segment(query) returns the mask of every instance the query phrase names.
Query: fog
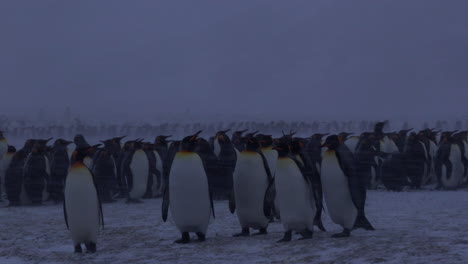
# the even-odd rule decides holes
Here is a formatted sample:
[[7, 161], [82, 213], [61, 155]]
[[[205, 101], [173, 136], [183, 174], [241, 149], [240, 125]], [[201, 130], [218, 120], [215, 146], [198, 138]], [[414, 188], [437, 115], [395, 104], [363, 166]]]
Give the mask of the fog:
[[199, 118], [216, 116], [237, 117], [309, 119], [320, 118], [441, 118], [466, 116], [468, 92], [468, 1], [460, 0], [379, 0], [352, 1], [342, 0], [269, 0], [259, 1], [249, 0], [227, 1], [212, 0], [158, 1], [149, 0], [129, 1], [120, 0], [92, 1], [11, 0], [0, 2], [0, 113], [8, 116], [35, 115], [41, 108], [52, 116], [70, 106], [73, 112], [89, 117], [108, 118], [132, 118], [191, 114]]

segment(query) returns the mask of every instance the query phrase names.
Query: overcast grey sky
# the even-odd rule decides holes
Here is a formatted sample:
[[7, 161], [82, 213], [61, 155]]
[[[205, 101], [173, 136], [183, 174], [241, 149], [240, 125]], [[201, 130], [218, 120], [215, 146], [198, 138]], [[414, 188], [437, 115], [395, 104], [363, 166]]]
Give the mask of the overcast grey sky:
[[184, 112], [188, 108], [197, 113], [220, 112], [228, 114], [240, 113], [271, 117], [278, 114], [291, 115], [370, 117], [444, 115], [467, 115], [468, 100], [468, 0], [361, 0], [263, 0], [210, 0], [163, 1], [151, 0], [126, 1], [120, 0], [95, 1], [35, 0], [5, 0], [0, 2], [0, 114], [25, 113], [44, 107], [50, 111], [61, 110], [69, 104], [75, 112], [130, 113]]

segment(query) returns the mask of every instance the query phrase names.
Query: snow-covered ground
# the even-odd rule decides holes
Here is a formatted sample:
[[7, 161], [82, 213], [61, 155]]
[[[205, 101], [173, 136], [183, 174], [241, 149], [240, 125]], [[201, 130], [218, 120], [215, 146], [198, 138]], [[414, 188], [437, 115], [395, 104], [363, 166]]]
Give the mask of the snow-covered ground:
[[71, 240], [63, 219], [62, 207], [58, 205], [50, 205], [37, 207], [0, 208], [0, 264], [33, 263], [223, 263], [465, 263], [468, 259], [468, 190], [454, 191], [419, 191], [398, 193], [382, 191], [370, 191], [368, 197], [367, 216], [377, 229], [373, 232], [361, 230], [354, 231], [350, 239], [332, 239], [329, 235], [342, 230], [325, 216], [325, 222], [328, 232], [315, 231], [313, 240], [294, 241], [284, 244], [275, 242], [283, 237], [282, 226], [278, 223], [270, 224], [268, 235], [242, 238], [233, 238], [231, 234], [240, 231], [236, 216], [229, 214], [227, 202], [215, 202], [217, 218], [210, 224], [206, 242], [183, 245], [174, 244], [173, 241], [179, 238], [179, 234], [171, 220], [164, 224], [161, 219], [161, 199], [146, 200], [143, 204], [127, 204], [123, 202], [103, 205], [106, 224], [98, 242], [98, 252], [94, 254], [74, 254]]

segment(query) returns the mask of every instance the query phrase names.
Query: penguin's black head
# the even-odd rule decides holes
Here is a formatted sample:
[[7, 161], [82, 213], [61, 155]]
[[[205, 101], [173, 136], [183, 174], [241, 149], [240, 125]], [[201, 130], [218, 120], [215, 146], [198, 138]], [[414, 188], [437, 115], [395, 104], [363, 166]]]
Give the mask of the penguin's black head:
[[293, 138], [290, 142], [289, 146], [291, 154], [293, 155], [297, 155], [301, 153], [302, 150], [305, 145], [304, 140], [300, 138]]
[[4, 137], [4, 132], [2, 131], [0, 131], [0, 139]]
[[152, 144], [148, 142], [144, 142], [143, 145], [143, 150], [148, 151], [153, 151], [154, 149], [154, 148], [153, 144]]
[[133, 145], [133, 149], [135, 150], [142, 149], [144, 144], [142, 141], [145, 139], [138, 139], [134, 141]]
[[313, 140], [317, 141], [321, 141], [325, 135], [326, 136], [330, 134], [328, 133], [316, 133], [312, 135], [311, 138]]
[[85, 139], [83, 135], [79, 134], [77, 134], [74, 138], [73, 140], [75, 144], [77, 147], [78, 148], [85, 148], [90, 146]]
[[106, 140], [101, 140], [100, 142], [104, 144], [104, 149], [108, 151], [112, 151], [113, 148], [115, 143], [114, 143], [113, 139], [108, 139]]
[[273, 144], [273, 140], [272, 135], [268, 135], [260, 134], [255, 137], [259, 140], [260, 147], [264, 148], [269, 147], [271, 147]]
[[10, 145], [8, 145], [8, 151], [6, 152], [11, 153], [15, 153], [16, 152], [16, 148], [14, 146]]
[[243, 140], [245, 143], [245, 149], [248, 151], [254, 151], [254, 152], [259, 150], [260, 146], [258, 139], [252, 134], [250, 134], [243, 138]]
[[93, 156], [93, 154], [101, 144], [99, 144], [95, 145], [81, 148], [77, 148], [73, 153], [72, 156], [73, 157], [72, 159], [76, 162], [80, 162], [82, 163], [86, 156]]
[[230, 139], [226, 134], [226, 132], [230, 131], [229, 130], [229, 128], [228, 130], [218, 131], [216, 134], [216, 138], [220, 144], [231, 144], [231, 140]]
[[199, 135], [202, 131], [198, 131], [198, 132], [190, 136], [185, 137], [181, 142], [180, 149], [180, 151], [189, 152], [194, 152], [195, 148], [197, 144], [197, 139]]
[[249, 129], [244, 129], [246, 130], [235, 131], [232, 135], [233, 140], [234, 138], [238, 138], [242, 136], [242, 134], [248, 130]]
[[56, 148], [64, 148], [70, 144], [74, 142], [70, 141], [69, 141], [62, 139], [58, 139], [54, 142], [53, 147]]
[[327, 138], [322, 146], [322, 147], [326, 147], [330, 150], [335, 150], [339, 147], [340, 143], [339, 138], [337, 135], [331, 135], [327, 137]]
[[158, 145], [167, 145], [168, 142], [167, 139], [173, 136], [171, 135], [166, 136], [162, 135], [159, 135], [161, 136], [157, 136], [155, 140], [155, 144]]
[[274, 145], [273, 149], [277, 151], [279, 157], [285, 157], [289, 155], [290, 154], [290, 150], [289, 146], [290, 140], [287, 136], [283, 136], [283, 137], [274, 140]]

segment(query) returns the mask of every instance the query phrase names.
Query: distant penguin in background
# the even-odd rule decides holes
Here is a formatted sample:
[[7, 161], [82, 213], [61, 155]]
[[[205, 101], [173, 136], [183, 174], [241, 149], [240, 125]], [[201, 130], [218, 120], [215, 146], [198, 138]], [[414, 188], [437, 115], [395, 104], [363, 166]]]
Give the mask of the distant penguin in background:
[[364, 211], [366, 196], [366, 180], [361, 178], [356, 172], [356, 163], [352, 153], [344, 144], [340, 144], [339, 138], [335, 135], [331, 135], [326, 140], [323, 146], [327, 148], [322, 160], [321, 177], [325, 200], [329, 214], [333, 222], [343, 227], [343, 232], [332, 236], [335, 238], [344, 237], [349, 237], [350, 233], [353, 228], [364, 228], [367, 230], [375, 230], [367, 219]]
[[93, 174], [84, 163], [84, 158], [89, 155], [89, 147], [79, 149], [75, 150], [73, 157], [74, 162], [71, 167], [66, 178], [64, 193], [64, 214], [67, 227], [70, 231], [75, 253], [82, 253], [81, 243], [85, 244], [88, 253], [92, 253], [96, 252], [96, 247], [99, 229], [100, 226], [104, 226], [102, 207], [99, 198]]
[[233, 173], [235, 168], [237, 156], [235, 148], [230, 139], [226, 134], [230, 130], [225, 130], [217, 132], [214, 143], [214, 152], [218, 159], [218, 173], [216, 177], [213, 182], [214, 191], [217, 196], [225, 197], [229, 197], [229, 195], [232, 190], [232, 181]]
[[[21, 202], [22, 193], [24, 189], [24, 183], [23, 178], [25, 162], [35, 143], [35, 140], [29, 138], [25, 143], [22, 149], [21, 149], [15, 153], [5, 173], [5, 186], [7, 197], [9, 201], [9, 206], [20, 206]], [[25, 194], [22, 195], [25, 196]]]
[[68, 172], [70, 165], [70, 160], [68, 156], [68, 150], [67, 146], [73, 142], [61, 139], [57, 139], [54, 143], [52, 149], [50, 164], [50, 179], [49, 183], [48, 188], [49, 193], [52, 200], [57, 203], [63, 201], [63, 192], [65, 181], [66, 176]]
[[[157, 165], [158, 160], [157, 155], [158, 155], [154, 148], [153, 144], [146, 141], [143, 145], [143, 149], [145, 152], [147, 156], [149, 164], [149, 174], [147, 184], [147, 188], [145, 193], [146, 194], [142, 197], [147, 199], [155, 197], [153, 196], [157, 194], [157, 190], [158, 191], [161, 184], [161, 173], [162, 173], [157, 167], [158, 163]], [[154, 189], [156, 192], [153, 192]]]
[[139, 202], [146, 192], [148, 179], [150, 171], [150, 167], [148, 158], [143, 148], [143, 144], [139, 139], [133, 142], [131, 154], [124, 164], [124, 173], [126, 177], [127, 181], [128, 191], [128, 202]]
[[92, 172], [95, 177], [95, 181], [97, 186], [100, 200], [104, 203], [114, 202], [113, 196], [115, 188], [117, 184], [117, 166], [113, 156], [115, 149], [115, 143], [113, 139], [109, 139], [100, 141], [100, 142], [104, 144], [103, 148], [97, 150], [93, 157], [93, 165], [91, 169]]
[[168, 138], [172, 137], [172, 135], [160, 135], [155, 138], [154, 147], [156, 157], [157, 161], [157, 166], [158, 170], [160, 170], [162, 174], [161, 175], [162, 179], [161, 180], [161, 185], [158, 191], [158, 193], [162, 193], [163, 189], [162, 191], [164, 185], [168, 178], [168, 174], [170, 167], [170, 165], [168, 159], [169, 149], [168, 142], [169, 144]]
[[453, 135], [456, 131], [450, 132], [444, 132], [442, 133], [438, 151], [436, 155], [436, 162], [435, 167], [439, 183], [438, 188], [442, 188], [450, 190], [456, 189], [462, 181], [463, 177], [463, 166], [462, 162], [461, 151], [459, 147], [454, 140]]
[[8, 151], [8, 142], [5, 136], [3, 131], [0, 131], [0, 162], [4, 156]]
[[[283, 224], [284, 236], [279, 242], [287, 242], [291, 241], [293, 231], [297, 232], [302, 235], [302, 239], [311, 239], [313, 235], [314, 220], [317, 212], [313, 182], [311, 175], [305, 174], [301, 170], [302, 165], [300, 161], [291, 156], [289, 150], [289, 140], [291, 139], [284, 135], [278, 142], [274, 149], [278, 151], [278, 159], [274, 183], [274, 187], [276, 191], [277, 200], [281, 214], [281, 223]], [[271, 211], [266, 209], [265, 214]], [[267, 193], [271, 192], [267, 189]], [[273, 188], [270, 185], [269, 189]]]
[[52, 139], [46, 140], [36, 140], [34, 144], [31, 152], [26, 159], [24, 167], [24, 187], [27, 195], [33, 205], [38, 205], [42, 204], [42, 201], [48, 198], [47, 190], [47, 186], [50, 179], [50, 162], [48, 159], [46, 152], [47, 142]]
[[419, 189], [423, 183], [423, 179], [425, 174], [427, 160], [428, 156], [425, 148], [423, 142], [421, 142], [417, 134], [413, 132], [408, 136], [405, 146], [404, 151], [406, 159], [405, 160], [405, 166], [408, 176], [410, 180], [410, 186], [413, 188]]
[[259, 235], [263, 234], [267, 234], [267, 228], [270, 221], [264, 213], [265, 194], [270, 183], [272, 183], [273, 179], [268, 162], [264, 154], [260, 150], [260, 145], [257, 138], [250, 134], [245, 137], [242, 141], [246, 141], [242, 151], [238, 154], [236, 168], [233, 177], [233, 194], [229, 204], [232, 213], [237, 210], [238, 219], [242, 229], [241, 233], [235, 234], [234, 237], [243, 236], [248, 236], [250, 233], [250, 228], [259, 230]]
[[249, 129], [245, 129], [245, 130], [236, 131], [232, 134], [231, 139], [231, 141], [234, 146], [237, 150], [237, 151], [241, 152], [243, 149], [242, 137], [243, 133], [244, 133]]
[[4, 155], [2, 160], [0, 160], [0, 200], [7, 199], [6, 189], [5, 184], [5, 180], [6, 172], [11, 163], [12, 159], [16, 152], [16, 148], [13, 146], [8, 146], [8, 150], [6, 154]]
[[196, 140], [201, 131], [186, 137], [181, 141], [180, 147], [180, 151], [176, 153], [170, 170], [169, 179], [169, 184], [165, 188], [163, 197], [162, 214], [163, 221], [167, 220], [169, 205], [170, 204], [171, 213], [175, 223], [180, 232], [182, 237], [175, 243], [190, 243], [190, 232], [195, 232], [199, 241], [205, 241], [211, 211], [214, 213], [213, 203], [209, 188], [207, 176], [201, 159], [198, 154], [194, 152], [196, 145]]

